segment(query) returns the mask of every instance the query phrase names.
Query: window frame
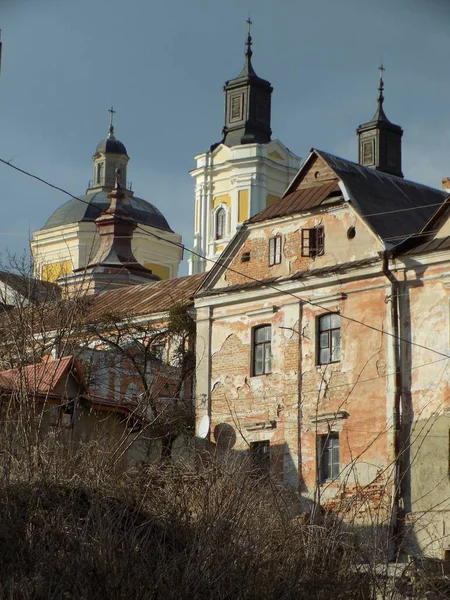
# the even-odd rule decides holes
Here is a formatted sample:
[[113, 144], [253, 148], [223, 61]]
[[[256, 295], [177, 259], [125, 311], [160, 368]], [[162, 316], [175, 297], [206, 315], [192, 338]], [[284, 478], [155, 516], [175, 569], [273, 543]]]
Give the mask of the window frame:
[[305, 228], [301, 230], [301, 256], [304, 257], [313, 258], [324, 255], [324, 244], [325, 234], [323, 225], [311, 228]]
[[269, 239], [269, 266], [273, 266], [279, 264], [281, 264], [282, 252], [281, 248], [282, 244], [282, 237], [280, 234]]
[[[316, 321], [316, 364], [319, 366], [337, 363], [341, 361], [342, 336], [341, 333], [341, 321], [339, 312], [328, 312], [317, 316]], [[329, 358], [327, 361], [323, 361], [321, 357], [321, 352], [328, 349]], [[328, 316], [330, 319], [330, 326], [327, 328], [322, 328], [322, 324]], [[331, 321], [334, 316], [339, 317], [339, 326], [333, 326]], [[335, 336], [333, 335], [334, 331], [339, 333], [339, 340], [337, 345], [334, 341]], [[328, 341], [327, 345], [322, 345], [322, 341], [325, 334], [327, 334]], [[339, 348], [338, 356], [333, 358], [337, 346]]]
[[[267, 375], [272, 373], [272, 325], [266, 323], [253, 327], [252, 332], [251, 363], [251, 377]], [[270, 339], [257, 340], [258, 332], [264, 329], [267, 329], [270, 333]], [[262, 356], [258, 358], [259, 348], [262, 348]], [[262, 366], [261, 372], [258, 366], [259, 361]]]
[[329, 482], [338, 480], [341, 472], [340, 453], [340, 439], [339, 432], [331, 430], [326, 434], [319, 434], [317, 437], [317, 461], [318, 477], [319, 483], [323, 484]]
[[[226, 225], [227, 217], [225, 208], [223, 206], [219, 206], [216, 211], [214, 217], [214, 239], [218, 241], [224, 239], [226, 235]], [[221, 228], [219, 228], [219, 217], [220, 219]]]

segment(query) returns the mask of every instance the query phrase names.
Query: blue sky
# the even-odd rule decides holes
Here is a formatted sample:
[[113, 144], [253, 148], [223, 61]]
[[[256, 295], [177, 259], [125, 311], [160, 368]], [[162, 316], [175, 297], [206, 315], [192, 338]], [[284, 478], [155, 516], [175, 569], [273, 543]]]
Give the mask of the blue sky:
[[[390, 119], [404, 128], [403, 167], [405, 177], [440, 188], [441, 177], [450, 175], [450, 113], [448, 69], [448, 28], [450, 24], [450, 2], [435, 0], [277, 0], [226, 0], [127, 0], [0, 0], [0, 24], [4, 44], [0, 88], [0, 157], [78, 195], [83, 194], [92, 175], [91, 158], [97, 144], [107, 133], [110, 104], [116, 108], [116, 133], [131, 157], [128, 174], [137, 195], [155, 204], [166, 216], [172, 228], [183, 235], [184, 244], [191, 246], [193, 231], [193, 182], [188, 173], [194, 166], [194, 156], [219, 140], [223, 123], [223, 83], [238, 74], [243, 64], [246, 23], [249, 9], [253, 20], [254, 64], [256, 72], [274, 85], [272, 124], [273, 135], [304, 158], [312, 146], [356, 161], [356, 126], [370, 119], [375, 111], [380, 60], [385, 63], [385, 110]], [[0, 164], [1, 221], [0, 226], [0, 252], [23, 253], [31, 232], [42, 226], [53, 211], [67, 199], [63, 195]]]

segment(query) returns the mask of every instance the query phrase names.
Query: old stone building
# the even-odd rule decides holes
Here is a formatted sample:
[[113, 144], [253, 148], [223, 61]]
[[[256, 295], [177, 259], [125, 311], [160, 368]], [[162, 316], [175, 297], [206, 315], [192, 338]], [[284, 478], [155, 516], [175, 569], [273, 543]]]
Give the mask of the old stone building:
[[383, 83], [381, 78], [375, 118], [358, 128], [359, 164], [313, 149], [282, 198], [245, 222], [230, 242], [217, 265], [209, 273], [196, 299], [197, 323], [197, 424], [211, 423], [207, 437], [211, 450], [249, 455], [258, 471], [270, 471], [301, 493], [305, 510], [311, 511], [320, 506], [334, 511], [362, 527], [375, 525], [386, 534], [383, 541], [395, 540], [396, 550], [432, 553], [442, 557], [449, 546], [450, 515], [448, 377], [447, 367], [450, 356], [448, 278], [450, 264], [447, 192], [403, 179], [401, 159], [401, 128], [388, 121], [383, 106]]

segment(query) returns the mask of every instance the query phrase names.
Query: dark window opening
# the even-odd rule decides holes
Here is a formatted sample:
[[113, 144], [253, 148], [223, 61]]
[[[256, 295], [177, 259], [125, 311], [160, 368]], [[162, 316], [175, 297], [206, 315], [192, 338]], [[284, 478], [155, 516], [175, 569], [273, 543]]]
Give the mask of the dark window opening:
[[263, 440], [263, 441], [250, 442], [250, 455], [252, 466], [252, 471], [257, 474], [262, 475], [267, 475], [270, 471], [270, 440]]
[[255, 328], [253, 331], [252, 368], [252, 375], [255, 376], [271, 373], [271, 325], [264, 325]]
[[315, 227], [317, 228], [306, 229], [302, 229], [302, 257], [311, 257], [320, 256], [324, 254], [324, 227]]
[[281, 236], [277, 236], [269, 239], [269, 266], [273, 266], [273, 265], [281, 263]]
[[226, 216], [225, 209], [219, 208], [216, 213], [215, 218], [215, 239], [218, 240], [223, 238], [225, 234], [225, 228]]
[[334, 432], [329, 433], [318, 437], [318, 459], [319, 479], [321, 483], [335, 479], [339, 476], [340, 472], [339, 434]]
[[321, 365], [340, 361], [341, 356], [341, 343], [340, 320], [339, 314], [335, 313], [329, 313], [319, 317], [318, 322], [318, 350], [317, 363]]
[[250, 252], [244, 252], [241, 257], [241, 262], [249, 262], [251, 257], [251, 256]]

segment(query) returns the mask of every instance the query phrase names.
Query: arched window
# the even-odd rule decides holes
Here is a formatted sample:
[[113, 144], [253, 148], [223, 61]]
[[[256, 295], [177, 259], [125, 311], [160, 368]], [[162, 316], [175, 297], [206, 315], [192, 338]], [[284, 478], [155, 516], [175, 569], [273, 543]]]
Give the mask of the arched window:
[[217, 211], [215, 217], [215, 239], [218, 240], [223, 239], [225, 232], [226, 218], [226, 214], [225, 209], [221, 207]]

